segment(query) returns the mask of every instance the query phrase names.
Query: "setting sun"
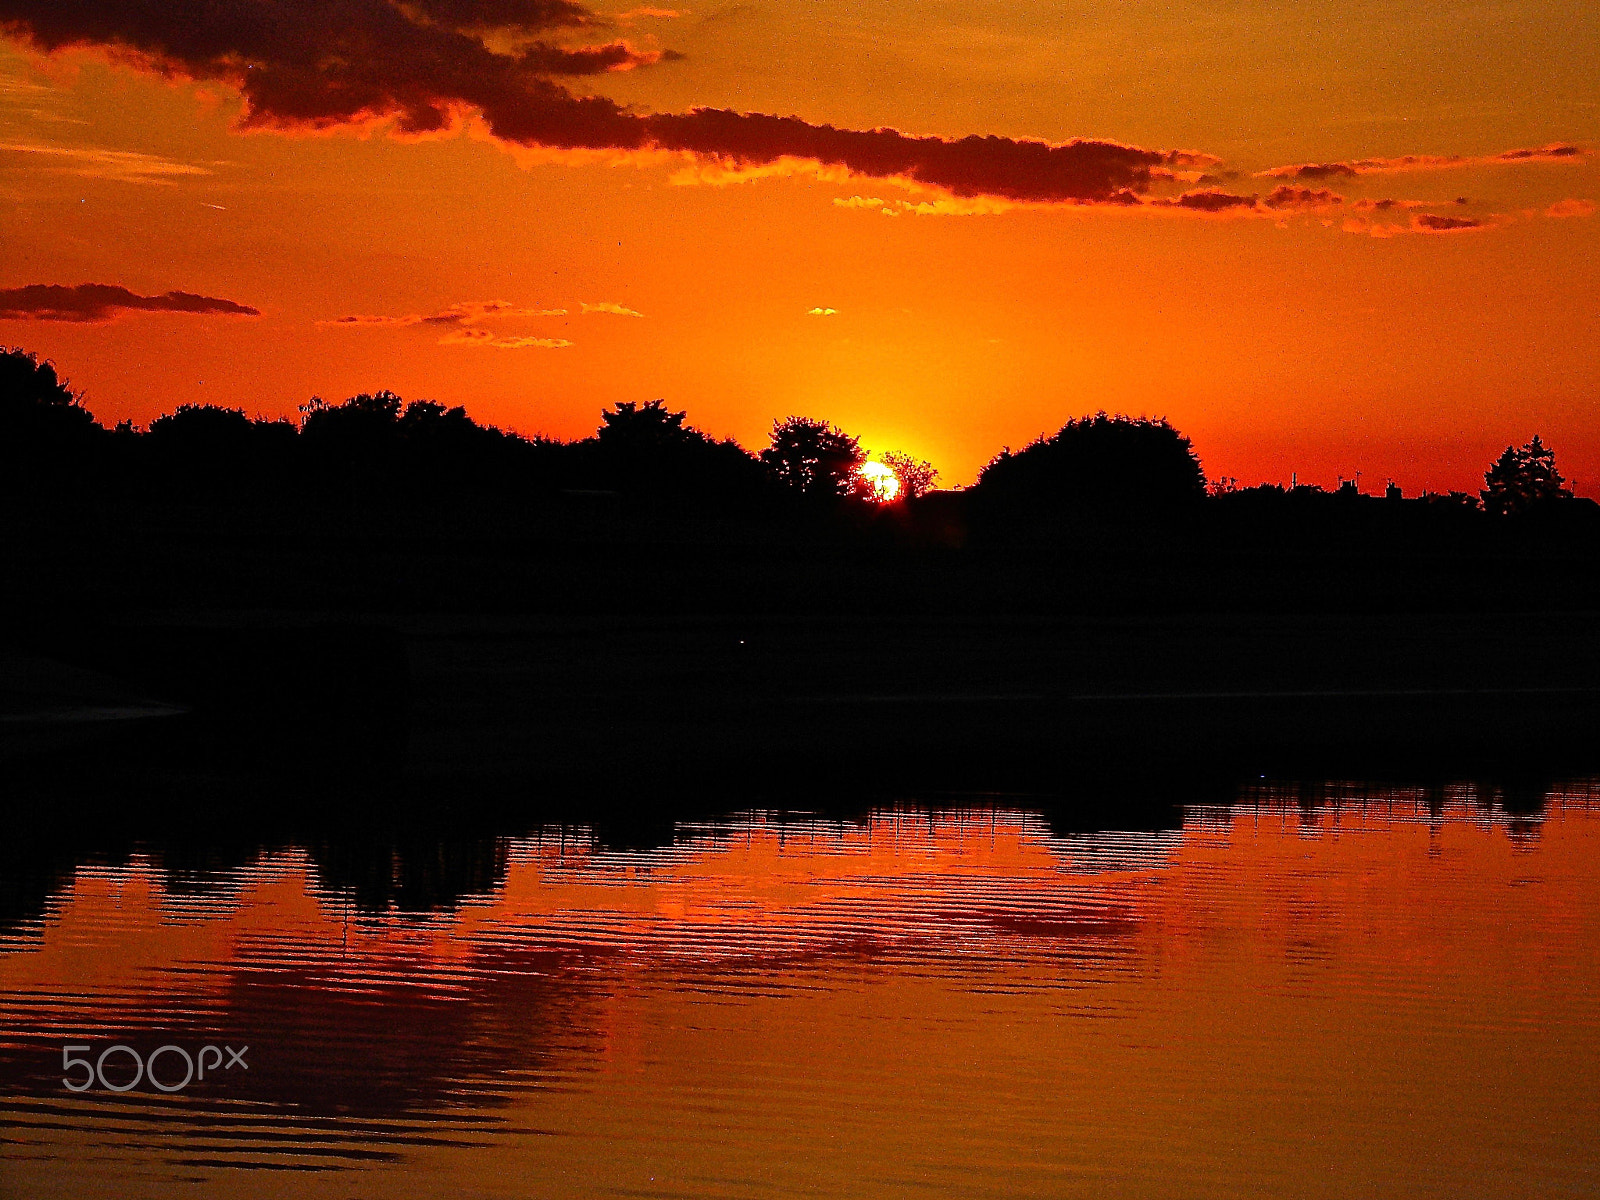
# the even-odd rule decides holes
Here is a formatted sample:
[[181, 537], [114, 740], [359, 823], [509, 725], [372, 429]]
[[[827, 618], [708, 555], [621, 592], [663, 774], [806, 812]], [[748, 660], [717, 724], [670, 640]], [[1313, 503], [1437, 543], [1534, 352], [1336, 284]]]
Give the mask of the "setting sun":
[[897, 498], [901, 489], [900, 481], [895, 471], [888, 465], [880, 461], [870, 460], [863, 463], [858, 471], [859, 477], [872, 498], [880, 503], [888, 503]]

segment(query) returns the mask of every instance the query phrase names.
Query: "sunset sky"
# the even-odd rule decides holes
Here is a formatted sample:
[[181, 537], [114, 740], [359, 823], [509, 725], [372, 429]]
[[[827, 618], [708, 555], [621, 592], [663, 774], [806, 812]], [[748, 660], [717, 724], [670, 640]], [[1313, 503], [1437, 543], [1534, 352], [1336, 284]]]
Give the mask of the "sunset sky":
[[707, 431], [759, 449], [773, 420], [795, 412], [835, 420], [875, 451], [900, 449], [935, 461], [946, 484], [968, 484], [988, 457], [1095, 409], [1163, 415], [1192, 437], [1209, 476], [1325, 483], [1362, 471], [1362, 487], [1475, 488], [1496, 452], [1540, 432], [1580, 492], [1600, 495], [1600, 11], [1591, 0], [1404, 3], [1399, 0], [1086, 0], [908, 4], [722, 0], [626, 10], [551, 0], [0, 0], [0, 341], [53, 357], [103, 422], [147, 420], [183, 402], [214, 402], [269, 415], [379, 387], [464, 406], [479, 421], [569, 438], [589, 433], [604, 405], [662, 397]]

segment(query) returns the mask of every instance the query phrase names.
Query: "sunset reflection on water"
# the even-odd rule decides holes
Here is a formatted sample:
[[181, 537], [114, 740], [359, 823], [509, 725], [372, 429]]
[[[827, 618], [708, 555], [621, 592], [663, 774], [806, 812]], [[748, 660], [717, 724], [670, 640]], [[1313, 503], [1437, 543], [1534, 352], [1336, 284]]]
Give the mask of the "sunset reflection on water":
[[[1187, 809], [1181, 830], [1062, 834], [1018, 803], [879, 810], [860, 822], [754, 813], [679, 828], [665, 848], [607, 849], [582, 830], [545, 829], [488, 843], [462, 871], [485, 885], [432, 912], [371, 905], [329, 878], [314, 846], [263, 850], [244, 866], [194, 876], [146, 854], [115, 865], [81, 863], [34, 918], [0, 938], [0, 1190], [13, 1195], [749, 1195], [1576, 1195], [1600, 1186], [1591, 1140], [1600, 1112], [1590, 1081], [1599, 1067], [1600, 794], [1584, 784], [1527, 799], [1467, 786], [1434, 791], [1264, 787], [1231, 806]], [[178, 1094], [64, 1090], [61, 1045], [158, 1045], [249, 1044], [249, 1070], [219, 1074]]]

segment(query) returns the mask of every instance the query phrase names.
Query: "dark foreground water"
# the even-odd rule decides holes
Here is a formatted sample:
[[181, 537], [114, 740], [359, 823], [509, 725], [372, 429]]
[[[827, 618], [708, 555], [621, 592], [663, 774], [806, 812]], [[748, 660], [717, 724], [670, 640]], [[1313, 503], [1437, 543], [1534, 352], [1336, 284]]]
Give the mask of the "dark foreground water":
[[[1404, 792], [1338, 784], [1247, 794], [1231, 807], [1187, 809], [1180, 830], [1061, 834], [1020, 804], [877, 811], [863, 822], [745, 815], [679, 829], [669, 847], [605, 849], [580, 830], [538, 829], [477, 852], [411, 847], [394, 876], [446, 893], [432, 911], [403, 911], [404, 892], [351, 883], [326, 847], [294, 845], [240, 855], [241, 865], [186, 867], [153, 855], [69, 866], [43, 905], [0, 937], [0, 1195], [25, 1197], [1064, 1196], [1594, 1196], [1600, 1182], [1600, 791], [1581, 783], [1509, 803], [1480, 787]], [[163, 1093], [133, 1068], [166, 1044], [153, 1065]], [[185, 1053], [209, 1065], [184, 1087]], [[62, 1071], [64, 1047], [92, 1064]]]

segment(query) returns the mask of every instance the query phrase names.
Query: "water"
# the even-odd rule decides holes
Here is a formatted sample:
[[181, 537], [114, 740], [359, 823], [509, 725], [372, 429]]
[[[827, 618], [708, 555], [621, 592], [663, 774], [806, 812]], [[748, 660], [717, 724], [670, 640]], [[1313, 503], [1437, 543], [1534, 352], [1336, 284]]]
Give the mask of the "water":
[[[1063, 834], [1022, 804], [882, 809], [853, 821], [753, 813], [679, 827], [668, 847], [607, 849], [582, 830], [545, 828], [473, 845], [412, 845], [383, 870], [354, 870], [326, 846], [285, 845], [179, 864], [154, 851], [71, 863], [0, 943], [0, 1194], [29, 1197], [1150, 1196], [1577, 1196], [1600, 1192], [1600, 993], [1600, 787], [1579, 782], [1514, 804], [1472, 785], [1423, 792], [1342, 785], [1254, 789], [1230, 806], [1186, 809], [1180, 829]], [[245, 1062], [174, 1092], [65, 1089], [62, 1045], [129, 1048], [247, 1046]], [[112, 1085], [132, 1077], [131, 1058], [115, 1051], [104, 1068]], [[173, 1083], [184, 1067], [170, 1051], [157, 1068]]]

